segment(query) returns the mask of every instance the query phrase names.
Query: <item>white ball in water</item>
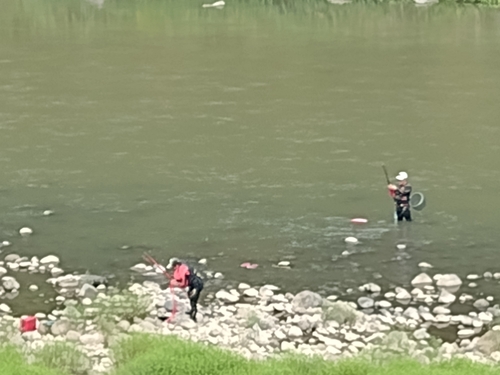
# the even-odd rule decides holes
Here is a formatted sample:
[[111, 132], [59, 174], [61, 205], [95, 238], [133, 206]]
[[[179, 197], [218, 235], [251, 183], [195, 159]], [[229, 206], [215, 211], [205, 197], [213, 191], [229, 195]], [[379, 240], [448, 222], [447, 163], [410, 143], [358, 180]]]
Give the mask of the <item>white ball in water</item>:
[[348, 237], [343, 240], [347, 243], [349, 243], [354, 244], [359, 242], [357, 238], [353, 237]]
[[19, 232], [22, 235], [31, 235], [33, 232], [34, 231], [30, 228], [28, 227], [24, 227], [20, 229]]
[[402, 250], [406, 249], [406, 245], [404, 244], [400, 244], [396, 245], [396, 246], [398, 250]]

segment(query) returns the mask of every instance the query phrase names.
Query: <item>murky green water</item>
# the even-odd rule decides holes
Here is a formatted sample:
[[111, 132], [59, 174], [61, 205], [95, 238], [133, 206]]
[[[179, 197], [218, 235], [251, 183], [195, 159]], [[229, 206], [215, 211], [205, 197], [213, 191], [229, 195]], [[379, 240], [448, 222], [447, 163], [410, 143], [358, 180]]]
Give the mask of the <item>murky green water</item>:
[[[171, 256], [208, 257], [210, 267], [223, 271], [228, 279], [254, 282], [263, 279], [293, 290], [307, 286], [331, 291], [341, 281], [343, 289], [373, 279], [372, 273], [382, 273], [384, 283], [408, 283], [421, 260], [434, 264], [438, 271], [459, 273], [499, 271], [498, 193], [500, 62], [500, 12], [493, 10], [447, 5], [417, 7], [412, 4], [356, 4], [336, 6], [327, 3], [232, 1], [222, 10], [201, 8], [200, 1], [105, 1], [101, 8], [92, 2], [68, 0], [0, 0], [0, 238], [14, 242], [11, 250], [23, 254], [60, 254], [67, 270], [121, 273], [140, 260], [143, 251], [150, 250], [163, 260]], [[382, 162], [392, 171], [408, 170], [414, 188], [427, 194], [427, 209], [415, 215], [415, 223], [397, 228], [392, 222], [392, 204], [386, 193]], [[35, 236], [20, 239], [16, 230], [25, 225], [35, 228]], [[292, 257], [293, 270], [277, 270], [270, 265]], [[369, 225], [353, 228], [348, 219], [361, 216], [370, 219]], [[349, 250], [342, 239], [352, 234], [363, 242]], [[259, 263], [261, 268], [249, 272], [238, 267], [244, 260]], [[55, 216], [42, 217], [43, 209], [54, 209]], [[405, 251], [395, 250], [398, 242], [409, 244]], [[347, 249], [352, 255], [340, 256]]]

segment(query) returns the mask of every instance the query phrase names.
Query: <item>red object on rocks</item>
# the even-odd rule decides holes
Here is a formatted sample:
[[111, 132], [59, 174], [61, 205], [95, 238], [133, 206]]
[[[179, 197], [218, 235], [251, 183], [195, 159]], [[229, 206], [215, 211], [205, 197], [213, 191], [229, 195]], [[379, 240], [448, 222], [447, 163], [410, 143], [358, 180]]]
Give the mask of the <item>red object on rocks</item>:
[[37, 323], [37, 318], [33, 316], [29, 316], [22, 319], [21, 318], [20, 325], [20, 329], [22, 333], [27, 332], [34, 331], [38, 328], [36, 327]]

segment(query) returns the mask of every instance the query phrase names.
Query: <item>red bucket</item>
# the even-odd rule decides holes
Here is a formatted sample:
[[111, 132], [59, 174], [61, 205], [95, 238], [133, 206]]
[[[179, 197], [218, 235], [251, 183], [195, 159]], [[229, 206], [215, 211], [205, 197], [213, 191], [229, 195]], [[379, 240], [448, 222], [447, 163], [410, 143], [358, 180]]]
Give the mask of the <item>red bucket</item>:
[[22, 318], [20, 321], [20, 329], [22, 333], [26, 332], [35, 331], [37, 328], [37, 318], [33, 316], [27, 316], [29, 317]]

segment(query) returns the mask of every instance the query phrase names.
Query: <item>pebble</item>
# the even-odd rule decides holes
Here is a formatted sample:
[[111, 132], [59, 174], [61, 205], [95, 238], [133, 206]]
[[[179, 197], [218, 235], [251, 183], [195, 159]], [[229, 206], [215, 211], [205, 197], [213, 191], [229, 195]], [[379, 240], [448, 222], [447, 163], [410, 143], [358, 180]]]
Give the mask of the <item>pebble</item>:
[[207, 263], [207, 259], [205, 258], [201, 259], [197, 262], [202, 265], [206, 265]]
[[39, 290], [37, 289], [39, 289], [37, 285], [30, 285], [28, 289], [30, 290], [28, 291], [35, 292]]
[[396, 247], [398, 250], [402, 250], [406, 249], [407, 246], [404, 244], [397, 244]]
[[12, 244], [8, 241], [4, 241], [1, 243], [3, 247], [6, 247], [11, 245]]
[[24, 227], [20, 229], [19, 232], [21, 235], [25, 236], [33, 234], [33, 230], [31, 228], [27, 227]]
[[354, 244], [356, 244], [360, 241], [357, 238], [353, 237], [348, 237], [343, 240], [347, 243]]

